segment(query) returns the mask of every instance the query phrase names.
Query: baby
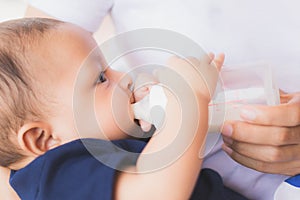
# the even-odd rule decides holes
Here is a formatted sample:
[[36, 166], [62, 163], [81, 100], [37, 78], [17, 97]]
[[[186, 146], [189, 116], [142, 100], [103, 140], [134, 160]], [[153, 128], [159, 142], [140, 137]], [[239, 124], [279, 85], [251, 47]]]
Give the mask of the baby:
[[[181, 74], [187, 87], [193, 92], [184, 92], [184, 103], [178, 102], [175, 95], [169, 89], [163, 89], [168, 100], [165, 110], [165, 120], [163, 126], [157, 130], [148, 143], [134, 139], [129, 132], [137, 129], [131, 105], [144, 97], [132, 92], [132, 80], [128, 75], [115, 71], [108, 67], [96, 43], [90, 34], [77, 26], [51, 19], [29, 18], [0, 23], [0, 99], [1, 103], [0, 112], [0, 166], [11, 169], [10, 184], [22, 200], [45, 199], [188, 199], [194, 197], [193, 189], [198, 187], [199, 181], [198, 176], [203, 161], [199, 157], [199, 150], [203, 144], [208, 124], [208, 104], [215, 85], [217, 74], [208, 69], [222, 66], [225, 56], [211, 57], [182, 59], [173, 57], [167, 63], [174, 75], [168, 73], [169, 77], [164, 77], [165, 72], [158, 73], [158, 81], [169, 79], [171, 86], [177, 87], [173, 78]], [[181, 104], [190, 105], [189, 119], [182, 118]], [[210, 85], [198, 74], [196, 69], [205, 69]], [[231, 193], [237, 199], [244, 199], [237, 194]]]

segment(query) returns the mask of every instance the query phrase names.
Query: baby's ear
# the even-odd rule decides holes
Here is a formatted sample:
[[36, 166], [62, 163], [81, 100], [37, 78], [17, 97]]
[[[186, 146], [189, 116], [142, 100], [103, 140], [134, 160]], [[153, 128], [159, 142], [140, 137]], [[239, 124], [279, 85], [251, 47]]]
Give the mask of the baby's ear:
[[23, 150], [28, 154], [34, 156], [38, 156], [43, 154], [50, 149], [59, 145], [60, 144], [60, 140], [54, 138], [52, 132], [51, 127], [48, 123], [42, 122], [31, 122], [24, 124], [19, 130], [17, 134], [18, 134], [18, 142], [22, 150]]

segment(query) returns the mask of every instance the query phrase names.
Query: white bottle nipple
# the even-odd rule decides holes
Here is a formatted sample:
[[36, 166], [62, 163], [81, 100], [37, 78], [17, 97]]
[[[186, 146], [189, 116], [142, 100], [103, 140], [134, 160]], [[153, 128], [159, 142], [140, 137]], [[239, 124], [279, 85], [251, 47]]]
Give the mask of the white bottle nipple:
[[167, 102], [167, 98], [163, 90], [162, 86], [158, 85], [153, 85], [150, 90], [149, 95], [145, 96], [142, 100], [136, 103], [132, 104], [132, 108], [134, 113], [135, 119], [138, 119], [143, 120], [152, 124], [157, 128], [161, 127], [163, 123], [165, 114], [165, 110]]

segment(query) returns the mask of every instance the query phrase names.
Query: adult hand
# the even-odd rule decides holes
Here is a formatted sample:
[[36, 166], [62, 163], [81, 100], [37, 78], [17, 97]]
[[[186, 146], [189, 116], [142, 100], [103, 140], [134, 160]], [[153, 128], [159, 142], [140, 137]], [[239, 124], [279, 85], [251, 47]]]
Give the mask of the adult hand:
[[296, 93], [292, 94], [281, 94], [281, 104], [277, 106], [246, 106], [241, 112], [241, 116], [245, 121], [230, 121], [225, 123], [222, 132], [224, 142], [223, 149], [230, 156], [239, 163], [248, 167], [262, 172], [289, 175], [295, 175], [300, 173], [300, 93]]

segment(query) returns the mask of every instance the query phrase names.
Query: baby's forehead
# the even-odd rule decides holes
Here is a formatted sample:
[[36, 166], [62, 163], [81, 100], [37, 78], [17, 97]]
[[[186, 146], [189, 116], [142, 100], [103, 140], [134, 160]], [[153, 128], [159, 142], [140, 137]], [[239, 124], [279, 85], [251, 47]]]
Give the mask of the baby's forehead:
[[52, 34], [41, 43], [37, 48], [35, 52], [39, 55], [40, 59], [38, 65], [45, 62], [45, 66], [48, 66], [50, 71], [57, 70], [58, 72], [67, 70], [70, 71], [78, 70], [84, 64], [96, 64], [99, 66], [104, 67], [106, 64], [105, 59], [101, 51], [96, 42], [92, 36], [92, 34], [75, 25], [67, 23], [62, 23], [57, 27], [53, 30]]
[[64, 56], [68, 53], [72, 54], [75, 56], [80, 53], [90, 53], [96, 46], [97, 48], [97, 44], [96, 42], [90, 33], [79, 27], [75, 25], [68, 23], [63, 23], [59, 25], [59, 26], [52, 30], [52, 32], [49, 36], [45, 38], [43, 46], [39, 46], [40, 50], [46, 50], [46, 51], [50, 49], [53, 53], [60, 53], [64, 52]]

